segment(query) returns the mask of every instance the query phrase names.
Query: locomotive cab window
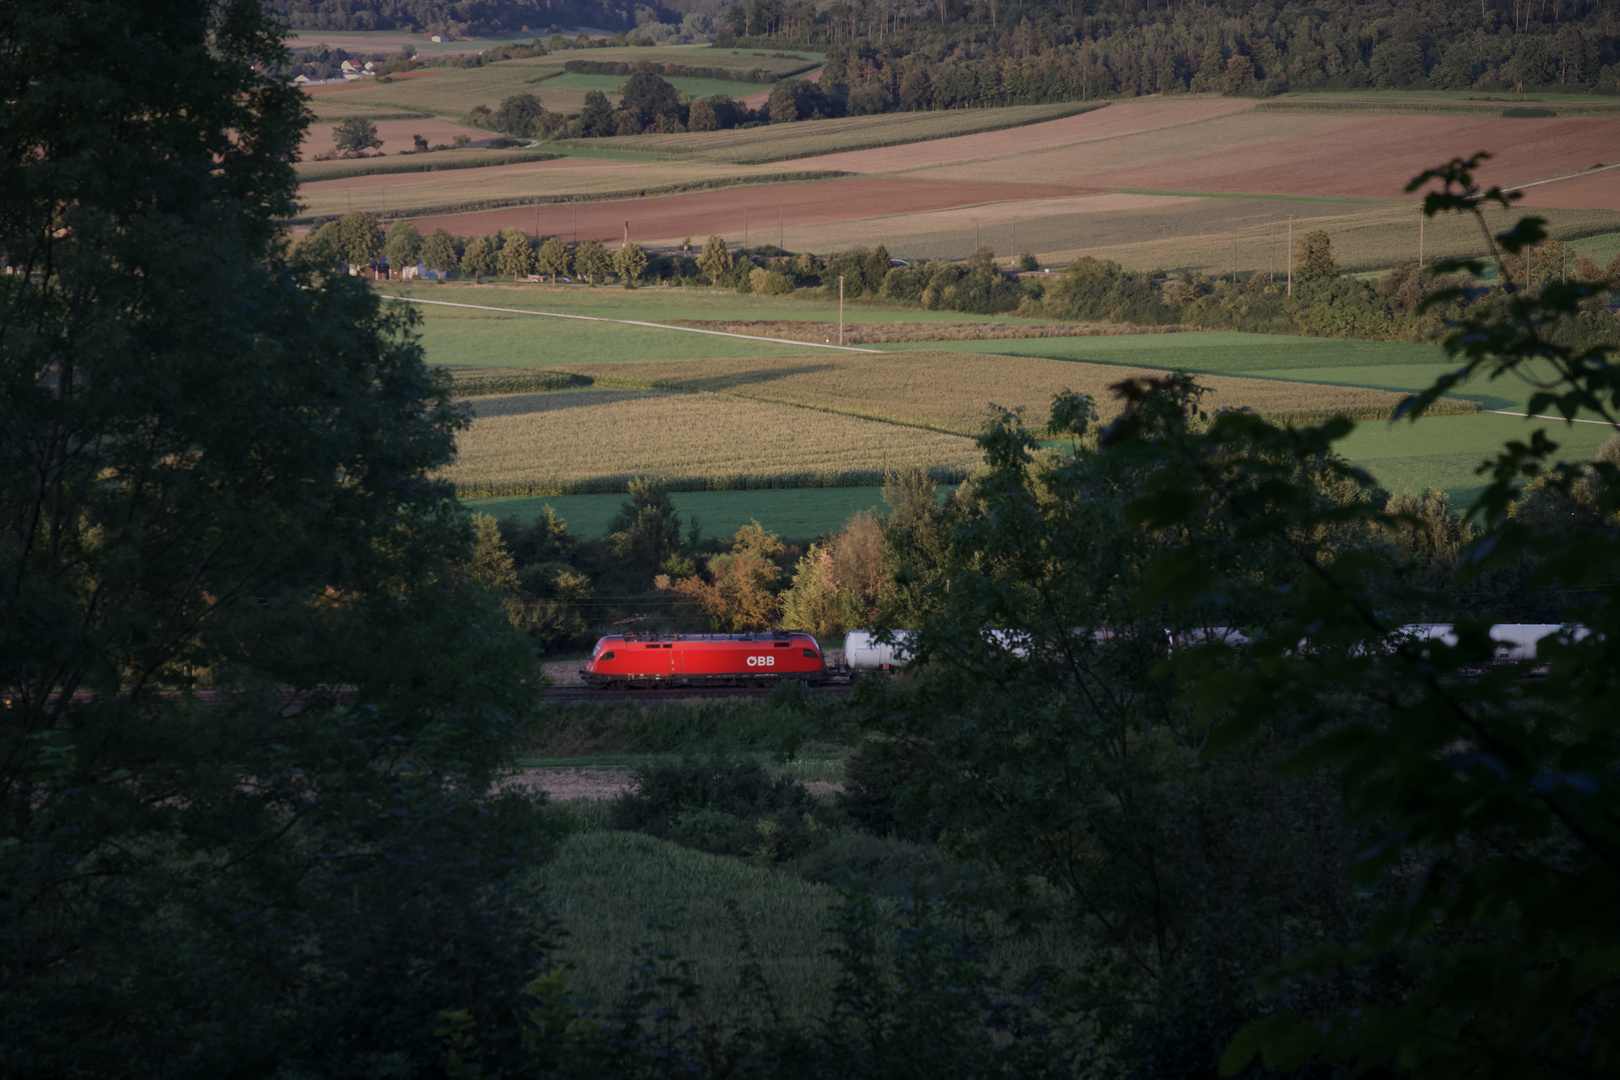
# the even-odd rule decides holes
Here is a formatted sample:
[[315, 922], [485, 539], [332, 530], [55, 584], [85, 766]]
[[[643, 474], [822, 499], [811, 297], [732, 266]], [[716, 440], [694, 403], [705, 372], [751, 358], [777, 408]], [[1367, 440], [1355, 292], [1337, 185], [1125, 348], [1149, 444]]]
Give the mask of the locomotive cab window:
[[598, 657], [599, 661], [609, 661], [614, 659], [615, 654], [613, 651], [609, 651]]
[[820, 659], [820, 656], [814, 650], [808, 649], [803, 649], [803, 656], [808, 659], [815, 660]]

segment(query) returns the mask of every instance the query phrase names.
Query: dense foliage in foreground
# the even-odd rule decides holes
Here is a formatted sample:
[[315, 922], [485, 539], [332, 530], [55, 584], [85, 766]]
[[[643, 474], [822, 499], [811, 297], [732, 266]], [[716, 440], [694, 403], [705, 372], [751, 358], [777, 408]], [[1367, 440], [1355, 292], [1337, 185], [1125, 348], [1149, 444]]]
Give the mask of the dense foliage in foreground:
[[[306, 120], [298, 92], [255, 73], [281, 57], [279, 33], [251, 3], [24, 3], [0, 8], [0, 257], [0, 523], [0, 1063], [12, 1075], [357, 1075], [437, 1057], [439, 1012], [458, 1007], [512, 1018], [549, 935], [526, 872], [547, 853], [549, 828], [527, 800], [486, 798], [491, 776], [527, 722], [532, 654], [493, 596], [466, 571], [472, 533], [444, 487], [427, 477], [448, 458], [459, 421], [444, 384], [427, 370], [404, 315], [386, 314], [358, 280], [289, 260], [274, 219], [291, 209], [296, 182], [290, 164]], [[515, 1049], [515, 1030], [491, 1054]]]
[[[273, 223], [292, 200], [290, 157], [304, 123], [296, 92], [256, 74], [283, 59], [274, 30], [249, 0], [55, 6], [34, 0], [1, 9], [0, 163], [0, 513], [0, 1061], [23, 1075], [942, 1077], [1185, 1076], [1274, 1068], [1450, 1076], [1609, 1075], [1620, 1061], [1615, 894], [1620, 884], [1620, 749], [1612, 708], [1620, 688], [1620, 465], [1563, 460], [1546, 434], [1502, 448], [1471, 535], [1430, 506], [1372, 497], [1371, 480], [1332, 453], [1350, 422], [1287, 429], [1239, 412], [1200, 416], [1198, 388], [1182, 376], [1124, 383], [1125, 413], [1094, 433], [1087, 401], [1065, 394], [1053, 405], [1052, 452], [1012, 414], [983, 437], [986, 472], [947, 512], [926, 492], [877, 528], [898, 565], [876, 588], [877, 619], [919, 630], [909, 678], [860, 702], [869, 755], [838, 812], [868, 828], [894, 827], [988, 868], [942, 899], [922, 889], [888, 909], [853, 889], [837, 920], [838, 987], [820, 1016], [789, 1023], [757, 977], [732, 1002], [705, 1001], [681, 957], [654, 941], [605, 1008], [574, 1000], [540, 895], [554, 819], [530, 800], [490, 795], [499, 765], [525, 735], [534, 659], [498, 593], [519, 575], [510, 558], [427, 477], [446, 460], [458, 420], [408, 330], [334, 263], [289, 259]], [[1532, 218], [1498, 236], [1500, 296], [1458, 309], [1446, 344], [1461, 366], [1411, 403], [1412, 415], [1476, 374], [1535, 376], [1530, 409], [1620, 420], [1620, 382], [1609, 347], [1557, 336], [1607, 282], [1525, 284], [1512, 269], [1543, 230]], [[650, 768], [620, 823], [760, 860], [808, 857], [829, 814], [756, 768]], [[1490, 595], [1452, 643], [1402, 638], [1399, 623], [1512, 568], [1590, 631], [1545, 641], [1546, 678], [1490, 668]], [[1038, 922], [1065, 928], [1081, 960], [1014, 974], [993, 970], [985, 933]], [[684, 553], [652, 489], [614, 527], [628, 556], [674, 577]], [[1509, 200], [1475, 188], [1468, 161], [1421, 176], [1430, 213]], [[723, 555], [756, 582], [787, 550], [746, 529]]]

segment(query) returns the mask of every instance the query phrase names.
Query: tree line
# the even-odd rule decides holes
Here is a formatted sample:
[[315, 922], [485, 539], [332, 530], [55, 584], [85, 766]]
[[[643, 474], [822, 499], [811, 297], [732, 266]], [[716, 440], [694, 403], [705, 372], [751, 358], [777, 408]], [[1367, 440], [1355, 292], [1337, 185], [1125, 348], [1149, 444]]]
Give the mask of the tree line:
[[[819, 289], [824, 297], [837, 297], [841, 277], [846, 300], [938, 310], [1149, 326], [1186, 325], [1253, 332], [1386, 340], [1439, 341], [1449, 321], [1478, 306], [1499, 304], [1510, 286], [1540, 291], [1555, 284], [1607, 282], [1620, 272], [1620, 256], [1603, 266], [1554, 238], [1504, 258], [1505, 278], [1439, 304], [1428, 300], [1437, 282], [1414, 263], [1401, 264], [1368, 281], [1340, 273], [1329, 233], [1315, 229], [1296, 240], [1292, 270], [1286, 275], [1211, 276], [1201, 272], [1130, 271], [1111, 261], [1082, 256], [1055, 274], [1031, 274], [1039, 262], [1027, 251], [1018, 258], [1023, 274], [1004, 271], [992, 249], [983, 247], [961, 262], [932, 261], [898, 265], [884, 246], [851, 249], [822, 257], [782, 252], [769, 245], [738, 253], [720, 236], [710, 236], [699, 251], [649, 252], [634, 242], [615, 251], [596, 240], [571, 245], [559, 237], [536, 238], [513, 226], [492, 237], [459, 237], [440, 227], [423, 238], [411, 222], [395, 222], [385, 233], [373, 215], [358, 211], [315, 227], [300, 249], [317, 262], [340, 260], [362, 267], [384, 262], [395, 273], [414, 265], [474, 279], [538, 275], [555, 280], [577, 275], [593, 285], [613, 278], [630, 287], [647, 278], [674, 284], [732, 288], [743, 294], [786, 295], [800, 289]], [[1548, 332], [1567, 343], [1612, 344], [1620, 335], [1606, 288], [1583, 300], [1577, 311], [1559, 320]]]
[[1420, 4], [1230, 5], [1164, 7], [1148, 3], [1010, 3], [942, 0], [908, 8], [880, 0], [842, 1], [818, 8], [775, 0], [750, 0], [727, 11], [727, 40], [762, 47], [818, 47], [828, 51], [822, 82], [847, 100], [853, 113], [1022, 104], [1123, 95], [1208, 91], [1266, 96], [1290, 90], [1427, 89], [1497, 91], [1620, 92], [1620, 29], [1613, 4], [1538, 7], [1513, 0], [1491, 0], [1478, 4], [1429, 0]]

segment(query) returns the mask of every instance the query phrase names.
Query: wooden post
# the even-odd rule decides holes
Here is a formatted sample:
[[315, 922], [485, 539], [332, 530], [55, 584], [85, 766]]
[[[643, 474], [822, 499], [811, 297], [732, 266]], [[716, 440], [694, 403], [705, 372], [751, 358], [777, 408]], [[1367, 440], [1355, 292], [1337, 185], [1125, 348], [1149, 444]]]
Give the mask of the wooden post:
[[1292, 267], [1293, 253], [1291, 237], [1292, 214], [1288, 218], [1287, 251], [1287, 296], [1291, 297], [1292, 293]]
[[1423, 269], [1425, 259], [1424, 244], [1424, 230], [1426, 215], [1420, 215], [1420, 238], [1418, 268]]
[[839, 343], [841, 347], [844, 342], [844, 289], [845, 277], [840, 274], [839, 279], [840, 292]]

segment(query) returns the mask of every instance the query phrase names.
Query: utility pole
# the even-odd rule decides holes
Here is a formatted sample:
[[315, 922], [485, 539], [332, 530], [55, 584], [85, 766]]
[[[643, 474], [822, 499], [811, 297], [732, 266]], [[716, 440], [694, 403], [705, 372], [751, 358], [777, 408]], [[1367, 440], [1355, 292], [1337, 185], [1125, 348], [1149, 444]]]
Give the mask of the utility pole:
[[746, 255], [748, 244], [748, 213], [745, 207], [743, 211], [744, 221], [744, 236], [743, 251]]
[[573, 209], [573, 243], [577, 246], [578, 242], [577, 235], [577, 226], [578, 208], [576, 203]]
[[785, 232], [785, 208], [779, 204], [779, 254], [785, 254], [785, 246], [784, 242]]
[[1424, 244], [1425, 215], [1420, 213], [1420, 237], [1418, 267], [1420, 271], [1423, 268], [1425, 259]]
[[628, 236], [629, 226], [629, 221], [624, 221], [624, 245], [627, 246], [629, 242]]
[[975, 231], [975, 251], [980, 247], [980, 232], [979, 219], [974, 217]]
[[842, 346], [844, 342], [844, 289], [845, 277], [842, 275], [839, 276], [840, 298], [839, 317], [839, 345]]
[[1232, 241], [1232, 273], [1234, 285], [1238, 282], [1237, 256], [1237, 240], [1235, 235]]
[[1291, 236], [1292, 214], [1288, 218], [1287, 249], [1287, 290], [1286, 295], [1291, 297], [1292, 293], [1292, 272], [1293, 252]]

